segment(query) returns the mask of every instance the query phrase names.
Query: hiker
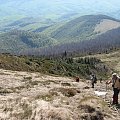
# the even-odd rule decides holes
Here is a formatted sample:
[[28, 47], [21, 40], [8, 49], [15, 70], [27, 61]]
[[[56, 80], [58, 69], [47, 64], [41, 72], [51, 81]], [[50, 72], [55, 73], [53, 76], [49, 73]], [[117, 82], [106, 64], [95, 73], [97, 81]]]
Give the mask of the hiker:
[[79, 77], [76, 77], [75, 80], [77, 82], [79, 82]]
[[102, 78], [100, 78], [100, 83], [102, 83]]
[[95, 74], [91, 74], [90, 76], [92, 88], [94, 88], [94, 84], [98, 83], [97, 82], [97, 79]]
[[113, 95], [113, 99], [112, 104], [118, 104], [118, 95], [120, 91], [120, 77], [116, 74], [118, 73], [113, 73], [112, 76], [112, 80], [106, 82], [106, 84], [108, 84], [112, 83], [113, 90], [114, 94]]

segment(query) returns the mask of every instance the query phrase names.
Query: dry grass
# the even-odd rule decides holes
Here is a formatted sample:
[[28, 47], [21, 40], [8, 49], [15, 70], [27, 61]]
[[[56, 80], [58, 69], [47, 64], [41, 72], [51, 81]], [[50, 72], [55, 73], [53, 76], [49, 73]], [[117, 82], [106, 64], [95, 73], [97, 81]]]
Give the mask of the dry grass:
[[[80, 101], [80, 106], [79, 104], [78, 108], [81, 113], [81, 119], [86, 120], [104, 120], [104, 118], [106, 114], [106, 113], [110, 113], [110, 111], [108, 107], [106, 102], [105, 102], [101, 99], [97, 97], [93, 96], [88, 96], [90, 95], [86, 96], [82, 99]], [[104, 112], [105, 111], [107, 112]]]
[[60, 87], [62, 88], [57, 88], [50, 90], [53, 92], [57, 91], [58, 92], [62, 93], [64, 96], [71, 97], [75, 96], [77, 93], [78, 92], [77, 89], [73, 88], [66, 88]]
[[68, 109], [59, 107], [60, 108], [56, 108], [52, 106], [47, 102], [43, 101], [37, 101], [37, 106], [34, 110], [30, 120], [34, 119], [35, 120], [39, 119], [40, 120], [73, 120], [72, 116], [72, 112]]
[[[91, 55], [87, 57], [95, 57], [99, 59], [103, 62], [110, 68], [111, 68], [112, 72], [111, 70], [111, 74], [113, 71], [119, 73], [120, 75], [120, 50], [114, 52], [112, 52], [108, 54], [101, 54]], [[110, 75], [110, 77], [111, 77], [111, 76]]]
[[99, 107], [97, 108], [107, 109], [108, 107], [106, 102], [102, 99], [98, 97], [91, 95], [92, 96], [88, 95], [86, 96], [84, 96], [80, 101], [80, 105], [89, 105], [93, 107], [97, 107], [95, 108]]
[[[39, 77], [35, 77], [40, 75], [37, 73], [15, 72], [2, 70], [2, 73], [6, 73], [1, 75], [0, 76], [0, 83], [2, 87], [0, 89], [1, 92], [0, 97], [0, 119], [3, 120], [103, 120], [109, 118], [109, 117], [114, 120], [120, 120], [118, 119], [114, 119], [114, 115], [116, 115], [119, 119], [119, 117], [115, 112], [113, 115], [112, 113], [113, 111], [109, 108], [108, 107], [106, 102], [101, 98], [95, 96], [93, 91], [86, 82], [79, 81], [81, 82], [74, 82], [74, 80], [73, 79], [65, 77], [59, 77], [43, 75]], [[7, 85], [8, 80], [10, 80], [15, 82], [10, 83], [10, 85]], [[16, 76], [16, 74], [20, 74], [20, 76]], [[88, 86], [86, 89], [84, 87]], [[9, 76], [7, 75], [9, 72]], [[65, 84], [60, 84], [63, 83]]]
[[120, 27], [120, 23], [115, 21], [111, 20], [104, 19], [101, 23], [100, 21], [100, 24], [97, 25], [94, 31], [94, 32], [98, 32], [103, 33], [116, 28]]

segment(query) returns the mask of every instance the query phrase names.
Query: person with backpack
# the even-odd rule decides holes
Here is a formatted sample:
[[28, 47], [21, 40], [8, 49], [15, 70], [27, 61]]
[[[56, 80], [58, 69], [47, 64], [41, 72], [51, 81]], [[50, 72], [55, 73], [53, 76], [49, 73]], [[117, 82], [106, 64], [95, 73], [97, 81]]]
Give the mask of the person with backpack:
[[75, 79], [76, 82], [79, 82], [80, 80], [79, 76], [78, 78], [77, 76]]
[[118, 97], [120, 90], [120, 77], [116, 74], [118, 73], [113, 73], [112, 76], [112, 80], [106, 82], [106, 84], [108, 84], [112, 83], [113, 91], [114, 92], [113, 95], [113, 99], [112, 104], [118, 104]]
[[98, 83], [97, 82], [97, 78], [95, 74], [91, 74], [90, 76], [92, 88], [94, 88], [94, 84]]

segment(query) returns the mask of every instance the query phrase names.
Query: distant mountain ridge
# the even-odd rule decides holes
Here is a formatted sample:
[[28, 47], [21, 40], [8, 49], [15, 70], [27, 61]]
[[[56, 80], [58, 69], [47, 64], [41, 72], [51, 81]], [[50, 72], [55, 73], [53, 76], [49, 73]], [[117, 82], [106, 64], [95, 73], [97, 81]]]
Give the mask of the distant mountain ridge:
[[[18, 28], [16, 29], [23, 30], [34, 31], [39, 28], [41, 27], [45, 27], [50, 25], [53, 23], [64, 22], [62, 21], [70, 20], [76, 17], [81, 16], [95, 14], [103, 14], [116, 18], [120, 18], [120, 10], [119, 5], [120, 7], [120, 1], [118, 0], [109, 0], [111, 1], [105, 0], [101, 0], [103, 1], [97, 0], [91, 0], [93, 1], [87, 0], [43, 0], [4, 0], [6, 1], [0, 0], [0, 31], [8, 31], [13, 29], [14, 28]], [[18, 25], [16, 25], [9, 27], [9, 25], [14, 23], [16, 22], [20, 22]], [[27, 21], [24, 19], [29, 18]], [[31, 24], [30, 21], [33, 20], [33, 21]], [[23, 25], [21, 27], [21, 25], [21, 21]], [[49, 21], [47, 24], [46, 21]]]
[[60, 54], [64, 52], [64, 51], [71, 52], [81, 52], [90, 51], [92, 52], [97, 51], [97, 45], [99, 48], [98, 50], [103, 51], [102, 49], [105, 49], [113, 47], [119, 46], [119, 44], [120, 20], [115, 19], [105, 15], [86, 15], [88, 16], [83, 16], [72, 20], [68, 22], [64, 22], [61, 24], [55, 24], [57, 25], [47, 27], [39, 30], [43, 30], [39, 33], [25, 31], [15, 30], [12, 31], [7, 33], [1, 34], [0, 35], [0, 52], [5, 52], [25, 54], [36, 55], [42, 55], [47, 54], [45, 55], [54, 54]]

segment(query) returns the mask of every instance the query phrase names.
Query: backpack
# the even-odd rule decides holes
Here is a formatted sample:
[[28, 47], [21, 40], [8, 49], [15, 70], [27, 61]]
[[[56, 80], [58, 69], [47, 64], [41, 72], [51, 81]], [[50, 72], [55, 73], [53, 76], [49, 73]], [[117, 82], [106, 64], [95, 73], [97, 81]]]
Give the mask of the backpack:
[[94, 83], [97, 83], [97, 79], [95, 75], [94, 78]]
[[92, 74], [91, 77], [91, 79], [93, 83], [97, 83], [97, 80], [96, 75]]

